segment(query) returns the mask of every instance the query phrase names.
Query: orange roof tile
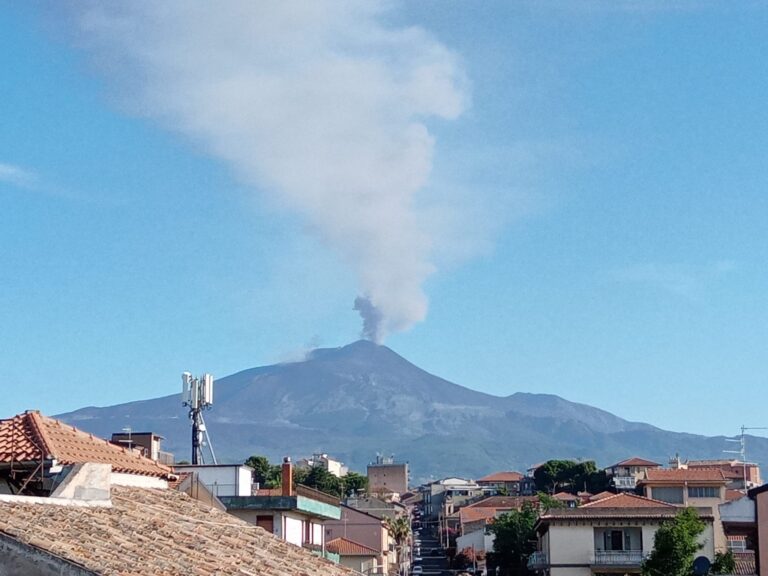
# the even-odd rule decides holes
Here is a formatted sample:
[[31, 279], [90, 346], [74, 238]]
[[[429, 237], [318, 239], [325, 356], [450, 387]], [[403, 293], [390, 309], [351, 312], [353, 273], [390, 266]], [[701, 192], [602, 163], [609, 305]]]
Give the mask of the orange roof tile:
[[553, 495], [553, 499], [554, 498], [560, 501], [578, 501], [582, 500], [577, 496], [566, 492], [560, 492]]
[[518, 509], [522, 506], [524, 502], [529, 502], [534, 504], [538, 503], [538, 496], [521, 496], [517, 497], [503, 496], [491, 496], [465, 506], [461, 509], [470, 508], [480, 508], [484, 507], [499, 508], [504, 508], [509, 509], [513, 508]]
[[113, 486], [111, 490], [112, 507], [59, 506], [44, 504], [0, 502], [0, 534], [35, 547], [47, 554], [83, 568], [90, 573], [119, 575], [212, 576], [222, 574], [257, 574], [261, 576], [294, 576], [298, 575], [329, 576], [351, 576], [353, 572], [314, 555], [309, 551], [285, 542], [264, 530], [222, 511], [211, 508], [178, 491]]
[[523, 475], [517, 472], [513, 471], [502, 471], [500, 472], [493, 473], [477, 480], [478, 483], [483, 482], [515, 482], [520, 481], [523, 477]]
[[726, 493], [725, 497], [726, 501], [731, 501], [740, 499], [746, 496], [746, 494], [739, 490], [726, 489]]
[[588, 501], [592, 502], [596, 501], [616, 495], [616, 493], [608, 491], [602, 491], [602, 492], [595, 494], [591, 495], [588, 497]]
[[28, 411], [12, 418], [0, 420], [0, 462], [5, 463], [13, 461], [24, 462], [56, 459], [60, 464], [67, 465], [90, 462], [111, 464], [114, 472], [169, 478], [173, 471], [168, 467], [143, 456], [137, 452], [116, 445], [35, 411]]
[[723, 473], [720, 469], [713, 469], [650, 469], [646, 471], [646, 478], [639, 481], [639, 483], [668, 483], [691, 482], [697, 482], [726, 483], [726, 479]]
[[583, 505], [582, 508], [671, 508], [676, 509], [676, 506], [660, 501], [632, 494], [624, 493], [610, 495], [609, 496]]
[[637, 457], [633, 457], [617, 463], [612, 467], [625, 466], [633, 466], [640, 467], [644, 466], [653, 467], [659, 467], [662, 465], [652, 461]]
[[482, 508], [465, 508], [460, 509], [459, 516], [462, 524], [466, 524], [483, 520], [488, 520], [494, 517], [498, 511], [508, 511], [512, 509]]
[[341, 555], [342, 556], [378, 556], [379, 553], [375, 550], [362, 544], [356, 542], [345, 538], [340, 537], [329, 541], [326, 544], [326, 548], [329, 552]]

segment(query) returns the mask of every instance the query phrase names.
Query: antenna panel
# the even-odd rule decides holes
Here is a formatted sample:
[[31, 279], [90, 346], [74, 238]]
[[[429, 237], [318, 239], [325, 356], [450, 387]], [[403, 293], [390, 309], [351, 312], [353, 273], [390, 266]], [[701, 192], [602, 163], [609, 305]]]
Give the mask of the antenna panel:
[[213, 404], [213, 384], [214, 382], [212, 374], [204, 374], [202, 382], [202, 399], [204, 404], [211, 405]]

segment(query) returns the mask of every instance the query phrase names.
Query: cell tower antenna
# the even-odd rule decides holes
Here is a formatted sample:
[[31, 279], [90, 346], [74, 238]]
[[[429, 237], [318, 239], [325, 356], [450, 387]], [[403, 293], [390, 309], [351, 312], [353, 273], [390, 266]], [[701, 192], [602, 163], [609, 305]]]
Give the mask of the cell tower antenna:
[[214, 380], [212, 375], [206, 373], [202, 377], [196, 378], [189, 372], [183, 372], [182, 377], [182, 406], [189, 406], [189, 417], [192, 422], [192, 465], [205, 464], [203, 447], [207, 446], [213, 464], [217, 464], [216, 459], [203, 417], [203, 411], [212, 407], [213, 403], [213, 386]]
[[738, 438], [733, 439], [725, 438], [727, 442], [739, 443], [739, 450], [723, 450], [724, 453], [738, 454], [740, 455], [743, 472], [743, 488], [746, 492], [747, 488], [747, 471], [746, 448], [746, 443], [745, 432], [748, 430], [768, 430], [768, 427], [748, 427], [742, 424], [741, 429], [741, 433]]

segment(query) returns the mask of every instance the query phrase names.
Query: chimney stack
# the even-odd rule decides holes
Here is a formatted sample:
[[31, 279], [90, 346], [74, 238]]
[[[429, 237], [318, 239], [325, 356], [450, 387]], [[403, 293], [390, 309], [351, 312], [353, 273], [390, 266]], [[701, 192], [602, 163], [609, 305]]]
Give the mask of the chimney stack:
[[283, 460], [282, 469], [282, 496], [292, 496], [294, 492], [293, 487], [292, 465], [290, 457], [286, 456]]

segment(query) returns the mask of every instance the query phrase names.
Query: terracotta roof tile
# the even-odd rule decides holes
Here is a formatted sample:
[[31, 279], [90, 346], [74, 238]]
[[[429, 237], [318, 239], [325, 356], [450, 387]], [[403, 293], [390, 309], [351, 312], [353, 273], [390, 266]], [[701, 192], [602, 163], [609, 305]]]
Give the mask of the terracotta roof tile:
[[671, 504], [632, 494], [623, 493], [611, 495], [591, 502], [582, 506], [582, 509], [587, 508], [666, 508], [677, 509], [677, 507]]
[[735, 567], [734, 574], [741, 576], [752, 576], [757, 574], [756, 565], [756, 560], [754, 551], [745, 551], [743, 552], [733, 552], [735, 563]]
[[170, 576], [207, 576], [217, 574], [257, 574], [261, 576], [287, 576], [291, 575], [340, 576], [352, 574], [349, 570], [314, 556], [308, 551], [284, 542], [266, 531], [219, 510], [210, 508], [179, 491], [120, 487], [112, 487], [112, 508], [95, 508], [38, 504], [0, 502], [0, 533], [82, 566], [96, 574], [133, 576], [159, 574]]
[[505, 496], [491, 496], [465, 506], [461, 509], [472, 508], [480, 508], [484, 507], [512, 509], [513, 508], [518, 509], [522, 506], [524, 502], [529, 502], [533, 504], [537, 504], [539, 500], [537, 496], [521, 496], [517, 497]]
[[499, 472], [493, 473], [477, 480], [477, 482], [515, 482], [520, 481], [523, 477], [523, 475], [517, 472], [513, 471], [503, 471]]
[[560, 501], [579, 501], [582, 499], [577, 496], [566, 492], [560, 492], [553, 495], [553, 499], [554, 498]]
[[507, 509], [487, 508], [468, 508], [464, 507], [459, 512], [459, 516], [462, 524], [466, 524], [483, 520], [488, 520], [495, 517], [497, 511], [506, 511], [511, 510], [511, 508]]
[[602, 492], [595, 494], [589, 496], [588, 499], [589, 502], [593, 502], [604, 499], [605, 498], [611, 497], [616, 495], [615, 493], [608, 491], [602, 491]]
[[340, 537], [329, 541], [326, 544], [326, 549], [330, 552], [344, 556], [378, 556], [379, 553], [375, 550], [362, 544], [353, 541], [345, 538]]
[[746, 496], [746, 494], [739, 490], [726, 489], [726, 493], [725, 498], [726, 501], [731, 501], [740, 499]]
[[633, 457], [617, 463], [612, 467], [625, 466], [631, 466], [640, 467], [644, 466], [655, 467], [661, 467], [661, 464], [652, 461], [637, 457]]
[[726, 479], [722, 471], [719, 469], [703, 468], [705, 469], [650, 469], [646, 471], [646, 478], [639, 481], [639, 483], [655, 483], [660, 482], [667, 483], [690, 482], [716, 482], [726, 484]]
[[9, 419], [0, 420], [0, 462], [7, 463], [13, 461], [33, 461], [43, 459], [55, 459], [61, 464], [67, 465], [87, 462], [111, 464], [114, 472], [169, 478], [172, 473], [170, 468], [123, 447], [118, 446], [49, 417], [44, 416], [36, 411], [29, 411]]

